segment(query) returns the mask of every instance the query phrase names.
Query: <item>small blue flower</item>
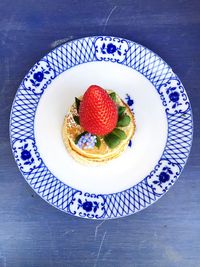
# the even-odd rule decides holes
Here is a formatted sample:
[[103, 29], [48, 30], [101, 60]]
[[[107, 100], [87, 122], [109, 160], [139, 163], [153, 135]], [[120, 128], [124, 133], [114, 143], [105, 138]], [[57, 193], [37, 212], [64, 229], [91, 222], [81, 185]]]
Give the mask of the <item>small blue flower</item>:
[[21, 156], [22, 160], [26, 160], [31, 158], [31, 154], [28, 150], [24, 150], [21, 152]]
[[93, 203], [91, 201], [87, 201], [83, 203], [82, 206], [83, 209], [88, 212], [91, 212], [93, 207]]
[[82, 144], [84, 144], [88, 141], [87, 140], [84, 136], [82, 139]]
[[40, 71], [36, 73], [33, 75], [33, 77], [37, 82], [41, 82], [44, 78], [44, 73]]
[[179, 93], [177, 92], [173, 92], [171, 93], [170, 93], [169, 97], [171, 101], [176, 103], [177, 102], [179, 101]]
[[169, 174], [165, 172], [161, 172], [159, 176], [159, 179], [160, 183], [164, 183], [168, 181], [169, 181], [170, 177], [170, 175]]
[[93, 201], [87, 201], [89, 200], [85, 199], [85, 203], [84, 201], [83, 203], [81, 199], [78, 199], [78, 209], [81, 208], [85, 210], [87, 212], [91, 212], [92, 210], [95, 214], [96, 212], [99, 207], [99, 203], [97, 201], [91, 202]]
[[78, 147], [82, 149], [93, 149], [97, 140], [96, 141], [96, 136], [94, 136], [90, 133], [86, 133], [85, 135], [81, 136], [77, 144]]
[[110, 42], [107, 46], [107, 52], [108, 54], [112, 54], [116, 52], [117, 50], [116, 46], [111, 43]]

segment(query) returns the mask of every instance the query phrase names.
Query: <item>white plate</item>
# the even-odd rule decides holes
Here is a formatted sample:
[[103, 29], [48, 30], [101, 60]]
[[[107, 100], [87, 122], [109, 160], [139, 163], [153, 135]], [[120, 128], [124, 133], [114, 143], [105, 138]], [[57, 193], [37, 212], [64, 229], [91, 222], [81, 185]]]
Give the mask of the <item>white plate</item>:
[[[146, 48], [134, 42], [120, 38], [106, 36], [84, 38], [67, 43], [53, 50], [33, 66], [22, 82], [17, 92], [12, 109], [10, 123], [10, 130], [11, 142], [14, 156], [20, 170], [27, 181], [38, 194], [49, 203], [63, 211], [81, 217], [97, 219], [107, 219], [120, 217], [135, 213], [150, 205], [163, 195], [172, 185], [178, 177], [184, 166], [188, 156], [192, 140], [192, 118], [191, 107], [185, 90], [179, 79], [162, 59]], [[101, 166], [87, 166], [79, 164], [68, 154], [63, 143], [61, 133], [64, 117], [75, 96], [82, 95], [91, 84], [97, 84], [106, 89], [111, 89], [117, 92], [127, 103], [134, 112], [136, 120], [136, 132], [132, 140], [132, 144], [120, 157]]]

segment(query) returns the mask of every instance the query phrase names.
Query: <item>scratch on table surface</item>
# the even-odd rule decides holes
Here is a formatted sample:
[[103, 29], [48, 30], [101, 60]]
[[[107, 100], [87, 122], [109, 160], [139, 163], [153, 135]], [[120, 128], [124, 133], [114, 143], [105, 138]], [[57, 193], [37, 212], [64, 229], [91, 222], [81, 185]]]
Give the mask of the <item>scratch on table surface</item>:
[[176, 263], [182, 261], [183, 259], [182, 255], [176, 251], [176, 250], [169, 246], [165, 246], [165, 254], [170, 261]]
[[75, 230], [71, 230], [64, 232], [63, 236], [64, 235], [68, 235], [67, 234], [75, 232], [73, 231]]
[[102, 238], [99, 248], [96, 259], [94, 265], [94, 267], [98, 266], [97, 265], [100, 254], [104, 240], [105, 240], [106, 232], [106, 230]]
[[96, 241], [98, 230], [102, 225], [104, 222], [105, 224], [105, 220], [103, 221], [99, 224], [96, 226], [95, 231], [95, 236], [94, 237]]
[[106, 27], [111, 16], [117, 7], [118, 6], [114, 6], [110, 12], [109, 13], [107, 17], [104, 25], [103, 32], [105, 31]]
[[173, 263], [179, 263], [183, 261], [183, 257], [180, 253], [180, 252], [176, 250], [176, 249], [171, 246], [168, 246], [170, 245], [164, 243], [163, 241], [159, 240], [156, 238], [155, 237], [154, 243], [155, 249], [157, 249], [159, 248], [163, 253], [163, 254], [167, 259], [168, 260]]
[[74, 39], [74, 36], [71, 35], [71, 36], [61, 39], [56, 40], [49, 45], [53, 48], [54, 48], [58, 46], [71, 40]]

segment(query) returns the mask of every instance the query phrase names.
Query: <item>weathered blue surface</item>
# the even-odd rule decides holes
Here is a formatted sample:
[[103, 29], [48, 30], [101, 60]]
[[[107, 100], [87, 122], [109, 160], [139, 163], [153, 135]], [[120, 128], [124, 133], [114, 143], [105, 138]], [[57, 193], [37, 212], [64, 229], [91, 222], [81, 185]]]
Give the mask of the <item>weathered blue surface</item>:
[[[200, 266], [199, 242], [200, 238], [200, 199], [199, 188], [200, 166], [200, 150], [199, 139], [200, 135], [199, 118], [200, 113], [199, 70], [200, 54], [199, 50], [200, 34], [200, 1], [155, 1], [43, 1], [0, 1], [0, 116], [1, 120], [0, 137], [0, 266], [13, 267], [78, 266], [85, 267], [96, 266], [139, 267], [143, 266], [164, 267], [196, 267]], [[195, 127], [193, 149], [187, 164], [180, 178], [169, 192], [155, 204], [140, 213], [121, 219], [103, 222], [85, 220], [69, 216], [53, 208], [36, 195], [26, 183], [18, 170], [11, 153], [8, 134], [9, 114], [14, 96], [20, 82], [32, 65], [53, 48], [68, 40], [88, 36], [101, 34], [119, 36], [141, 43], [151, 49], [163, 58], [180, 78], [186, 89], [192, 104]]]

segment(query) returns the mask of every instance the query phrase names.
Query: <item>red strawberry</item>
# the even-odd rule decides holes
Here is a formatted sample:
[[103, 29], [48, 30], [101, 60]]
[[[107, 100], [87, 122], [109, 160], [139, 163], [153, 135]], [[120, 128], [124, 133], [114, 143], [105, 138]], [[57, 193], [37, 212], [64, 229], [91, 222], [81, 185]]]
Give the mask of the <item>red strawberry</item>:
[[107, 134], [111, 132], [116, 127], [118, 116], [117, 108], [116, 104], [105, 90], [100, 87], [96, 85], [91, 85], [86, 91], [80, 104], [79, 112], [80, 120], [80, 125], [87, 131], [93, 134], [102, 136]]

